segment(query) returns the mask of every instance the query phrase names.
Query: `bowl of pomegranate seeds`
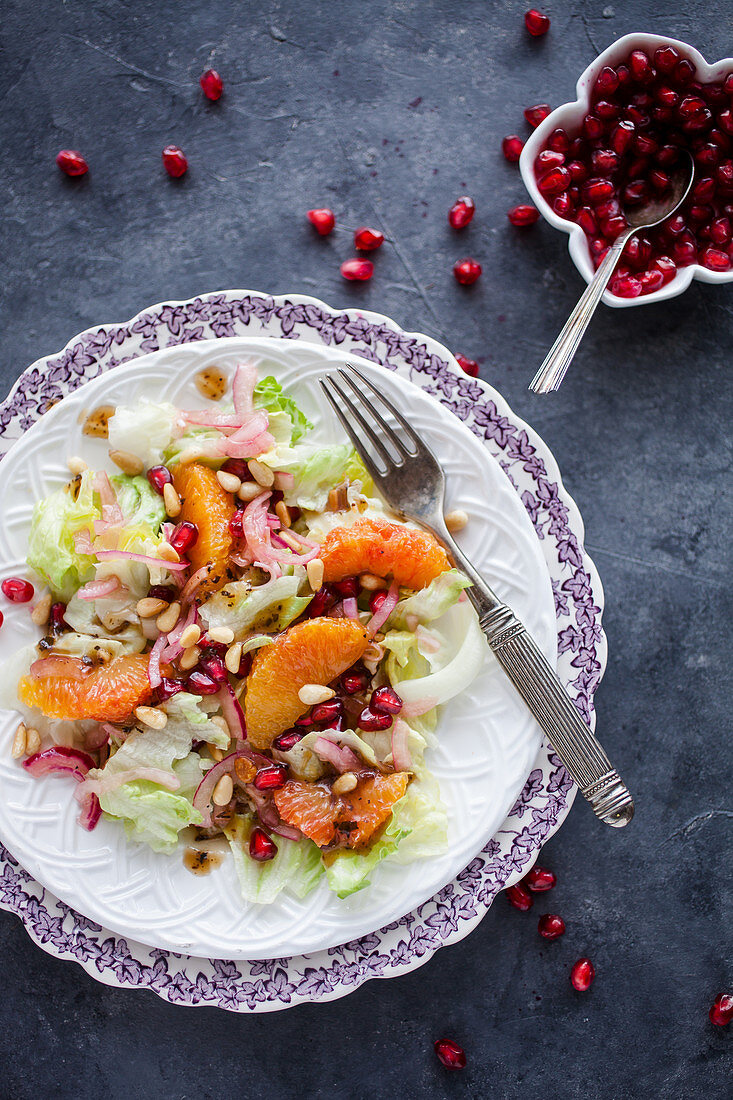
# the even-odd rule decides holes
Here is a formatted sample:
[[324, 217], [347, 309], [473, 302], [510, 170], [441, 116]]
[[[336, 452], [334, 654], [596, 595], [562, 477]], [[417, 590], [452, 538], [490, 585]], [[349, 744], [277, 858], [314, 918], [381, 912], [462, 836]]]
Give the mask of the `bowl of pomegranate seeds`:
[[597, 57], [577, 81], [577, 100], [556, 108], [534, 131], [524, 146], [519, 162], [522, 177], [534, 203], [549, 222], [569, 235], [569, 252], [580, 273], [589, 282], [611, 243], [627, 226], [625, 212], [670, 189], [670, 174], [688, 149], [695, 161], [695, 180], [681, 211], [653, 230], [639, 232], [629, 240], [603, 299], [609, 306], [622, 307], [667, 299], [684, 292], [694, 278], [713, 283], [733, 280], [733, 57], [710, 65], [693, 46], [657, 35], [637, 33], [623, 36]]

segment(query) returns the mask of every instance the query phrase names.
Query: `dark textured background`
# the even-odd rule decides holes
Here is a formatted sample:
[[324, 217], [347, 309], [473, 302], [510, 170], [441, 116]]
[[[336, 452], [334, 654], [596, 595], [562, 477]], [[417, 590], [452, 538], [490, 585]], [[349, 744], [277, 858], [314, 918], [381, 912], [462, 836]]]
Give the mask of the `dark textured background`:
[[[0, 1096], [144, 1097], [293, 1096], [724, 1097], [730, 1035], [708, 1024], [707, 1010], [715, 994], [730, 987], [730, 772], [728, 684], [730, 680], [730, 513], [726, 509], [733, 287], [696, 285], [672, 303], [623, 311], [601, 309], [559, 396], [529, 396], [528, 381], [583, 287], [560, 234], [543, 224], [521, 234], [506, 223], [505, 210], [523, 198], [520, 176], [498, 151], [502, 135], [525, 131], [521, 110], [530, 103], [571, 99], [576, 77], [597, 52], [623, 33], [644, 28], [689, 40], [711, 59], [730, 53], [730, 1], [552, 3], [550, 35], [530, 41], [521, 18], [526, 4], [449, 0], [302, 2], [3, 0], [0, 6], [0, 366], [4, 390], [34, 358], [57, 350], [79, 330], [98, 322], [127, 318], [152, 302], [228, 287], [311, 292], [339, 307], [359, 302], [481, 361], [482, 373], [549, 442], [586, 521], [587, 543], [605, 583], [610, 664], [598, 696], [599, 730], [637, 797], [637, 820], [622, 834], [603, 829], [580, 804], [540, 859], [559, 874], [557, 891], [521, 915], [500, 898], [477, 931], [407, 978], [368, 984], [345, 1000], [257, 1018], [169, 1006], [148, 993], [108, 989], [32, 945], [17, 918], [0, 912]], [[362, 223], [381, 224], [388, 236], [371, 285], [345, 286], [337, 265], [352, 253], [349, 230]], [[466, 1045], [470, 1067], [451, 1077], [435, 1063], [431, 1041], [445, 1032]], [[458, 238], [445, 223], [448, 205], [467, 189], [477, 203], [476, 221]], [[63, 179], [52, 161], [59, 147], [82, 149], [92, 165], [88, 179]], [[335, 208], [341, 229], [322, 242], [304, 221], [304, 210], [321, 203]], [[180, 184], [164, 176], [159, 151], [170, 140], [185, 147], [191, 170]], [[587, 952], [598, 968], [592, 991], [579, 996], [567, 982], [571, 961]], [[468, 292], [454, 283], [450, 265], [465, 253], [482, 260], [485, 276]], [[539, 940], [535, 918], [547, 908], [565, 916], [568, 934], [552, 945]], [[212, 62], [226, 81], [225, 99], [210, 105], [199, 92], [198, 75]]]

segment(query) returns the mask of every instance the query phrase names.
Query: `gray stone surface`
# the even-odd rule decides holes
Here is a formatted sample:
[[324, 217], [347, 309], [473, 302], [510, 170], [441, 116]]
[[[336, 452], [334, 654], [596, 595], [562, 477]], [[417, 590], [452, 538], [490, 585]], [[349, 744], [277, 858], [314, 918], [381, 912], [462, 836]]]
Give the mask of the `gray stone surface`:
[[[522, 234], [508, 226], [504, 212], [524, 196], [518, 173], [500, 156], [500, 138], [525, 129], [520, 111], [529, 103], [571, 99], [576, 76], [600, 49], [628, 30], [649, 29], [693, 41], [710, 59], [730, 51], [728, 1], [552, 3], [550, 36], [530, 42], [522, 25], [523, 4], [448, 0], [229, 4], [224, 1], [4, 0], [0, 10], [0, 196], [0, 368], [4, 390], [35, 357], [57, 350], [77, 331], [98, 321], [126, 318], [152, 302], [225, 287], [310, 291], [336, 305], [361, 303], [481, 361], [482, 373], [549, 442], [586, 521], [587, 543], [604, 578], [610, 661], [598, 698], [599, 730], [637, 797], [637, 819], [623, 834], [604, 830], [580, 804], [541, 858], [559, 874], [558, 889], [524, 915], [500, 898], [477, 931], [409, 977], [367, 985], [344, 1001], [254, 1019], [166, 1005], [149, 993], [111, 990], [33, 946], [16, 918], [1, 912], [0, 1096], [210, 1097], [227, 1096], [723, 1097], [730, 1035], [709, 1025], [706, 1012], [715, 994], [733, 985], [730, 960], [730, 551], [729, 473], [731, 288], [696, 285], [670, 304], [599, 313], [559, 396], [529, 396], [526, 384], [583, 287], [558, 233], [544, 223]], [[348, 229], [364, 223], [381, 224], [388, 236], [371, 285], [346, 286], [337, 265], [352, 252]], [[470, 1067], [451, 1077], [435, 1063], [431, 1043], [444, 1032], [466, 1045]], [[80, 147], [92, 163], [89, 178], [75, 184], [59, 176], [52, 159], [61, 146]], [[445, 223], [448, 205], [465, 190], [477, 201], [476, 221], [458, 238]], [[335, 207], [341, 229], [326, 241], [314, 238], [303, 211], [321, 203]], [[180, 184], [167, 180], [159, 152], [171, 140], [185, 147], [191, 171]], [[587, 996], [574, 994], [566, 975], [580, 954], [592, 956], [599, 976]], [[468, 292], [455, 285], [450, 265], [467, 253], [484, 263], [484, 278]], [[225, 77], [225, 99], [211, 106], [199, 94], [198, 75], [211, 62]], [[567, 935], [547, 946], [536, 933], [536, 916], [548, 908], [565, 916]]]

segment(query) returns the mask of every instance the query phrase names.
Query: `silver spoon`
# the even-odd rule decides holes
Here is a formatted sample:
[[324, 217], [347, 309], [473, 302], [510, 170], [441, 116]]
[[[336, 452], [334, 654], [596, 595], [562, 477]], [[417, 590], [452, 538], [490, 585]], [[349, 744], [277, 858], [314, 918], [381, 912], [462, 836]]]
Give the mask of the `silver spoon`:
[[613, 243], [532, 381], [528, 389], [537, 393], [546, 393], [558, 390], [629, 238], [641, 230], [656, 227], [677, 211], [688, 195], [694, 178], [694, 162], [691, 155], [686, 151], [685, 159], [672, 175], [670, 191], [665, 198], [652, 199], [643, 205], [623, 211], [630, 226]]

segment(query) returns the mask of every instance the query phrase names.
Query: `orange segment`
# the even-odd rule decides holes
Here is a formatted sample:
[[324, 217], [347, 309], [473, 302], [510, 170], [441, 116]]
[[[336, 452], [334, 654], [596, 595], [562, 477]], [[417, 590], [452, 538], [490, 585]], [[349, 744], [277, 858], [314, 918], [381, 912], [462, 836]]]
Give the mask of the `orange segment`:
[[88, 719], [99, 721], [120, 722], [127, 718], [137, 706], [146, 702], [153, 695], [148, 676], [148, 656], [140, 654], [119, 656], [107, 665], [89, 671], [80, 658], [73, 657], [63, 658], [69, 673], [58, 675], [58, 660], [52, 656], [34, 663], [33, 672], [21, 678], [18, 687], [18, 697], [25, 705], [38, 707], [47, 717], [71, 720]]
[[273, 794], [281, 819], [298, 828], [321, 848], [336, 844], [341, 847], [358, 848], [365, 847], [391, 815], [394, 805], [405, 793], [409, 780], [406, 772], [384, 775], [368, 776], [360, 780], [353, 792], [337, 798], [326, 784], [289, 781]]
[[395, 523], [363, 517], [348, 527], [338, 527], [329, 532], [322, 545], [320, 555], [324, 565], [324, 581], [329, 582], [364, 572], [373, 573], [381, 577], [392, 575], [397, 583], [412, 589], [424, 588], [450, 565], [445, 551], [430, 533]]
[[178, 465], [174, 473], [174, 485], [182, 500], [180, 520], [195, 523], [199, 533], [197, 540], [188, 553], [192, 572], [209, 565], [209, 573], [200, 586], [199, 593], [204, 597], [219, 589], [229, 578], [229, 557], [232, 551], [233, 541], [229, 528], [229, 523], [235, 511], [232, 495], [226, 492], [218, 482], [215, 470], [198, 463]]
[[245, 715], [249, 741], [256, 749], [268, 748], [273, 738], [293, 725], [294, 721], [309, 709], [299, 698], [298, 691], [306, 684], [326, 685], [361, 657], [368, 643], [365, 629], [358, 621], [345, 618], [316, 618], [296, 624], [279, 637], [271, 646], [258, 650], [248, 677], [245, 701]]

